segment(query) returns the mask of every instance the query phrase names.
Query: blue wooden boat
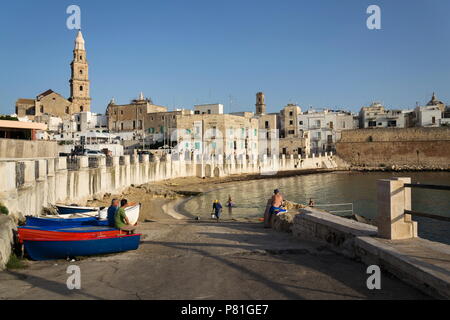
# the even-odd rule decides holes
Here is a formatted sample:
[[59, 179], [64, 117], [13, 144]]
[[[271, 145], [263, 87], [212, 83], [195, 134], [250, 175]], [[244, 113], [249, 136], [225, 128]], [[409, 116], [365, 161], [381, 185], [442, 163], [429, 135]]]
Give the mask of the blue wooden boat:
[[58, 205], [54, 205], [57, 209], [59, 214], [63, 215], [70, 214], [84, 213], [89, 214], [93, 212], [97, 212], [101, 209], [98, 207], [86, 207], [76, 206]]
[[26, 219], [26, 226], [59, 226], [68, 228], [68, 227], [91, 226], [108, 226], [108, 220], [100, 220], [94, 217], [76, 218], [70, 218], [66, 219], [60, 218], [54, 218], [50, 217], [46, 218], [42, 218], [27, 216]]
[[122, 235], [98, 239], [92, 239], [71, 241], [37, 240], [25, 240], [24, 243], [25, 249], [32, 260], [42, 260], [63, 259], [76, 257], [116, 253], [138, 249], [141, 235], [137, 234], [135, 235]]

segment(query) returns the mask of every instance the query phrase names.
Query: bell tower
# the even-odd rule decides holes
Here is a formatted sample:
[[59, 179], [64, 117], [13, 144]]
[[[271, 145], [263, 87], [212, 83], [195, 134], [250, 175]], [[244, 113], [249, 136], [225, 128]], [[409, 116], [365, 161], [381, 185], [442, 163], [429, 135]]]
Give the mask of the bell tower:
[[75, 48], [73, 52], [73, 60], [71, 64], [71, 78], [70, 82], [71, 94], [70, 99], [72, 103], [71, 109], [71, 113], [90, 111], [91, 103], [90, 92], [89, 69], [88, 63], [86, 57], [85, 42], [81, 30], [79, 30], [75, 41]]
[[265, 114], [266, 112], [265, 96], [263, 92], [258, 92], [256, 96], [256, 114], [259, 115]]

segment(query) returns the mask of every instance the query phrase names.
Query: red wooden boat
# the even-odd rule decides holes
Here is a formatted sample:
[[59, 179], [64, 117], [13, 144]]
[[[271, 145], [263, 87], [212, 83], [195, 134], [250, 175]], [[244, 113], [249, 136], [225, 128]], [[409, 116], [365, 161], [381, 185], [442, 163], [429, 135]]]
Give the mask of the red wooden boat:
[[66, 228], [30, 226], [25, 227], [20, 227], [18, 231], [19, 235], [19, 239], [22, 244], [24, 240], [35, 241], [66, 241], [89, 240], [100, 239], [110, 237], [126, 234], [120, 230], [108, 227], [88, 226], [70, 228]]

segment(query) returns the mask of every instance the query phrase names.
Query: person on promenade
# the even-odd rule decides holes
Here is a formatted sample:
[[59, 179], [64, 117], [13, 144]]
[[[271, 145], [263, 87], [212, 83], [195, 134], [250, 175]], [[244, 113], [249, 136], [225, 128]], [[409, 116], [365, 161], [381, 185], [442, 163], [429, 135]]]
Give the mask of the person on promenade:
[[111, 200], [111, 205], [108, 209], [107, 214], [108, 225], [111, 227], [115, 227], [115, 215], [117, 211], [119, 208], [119, 200], [115, 198]]
[[312, 198], [310, 198], [308, 206], [310, 207], [314, 207], [315, 203]]
[[213, 204], [213, 211], [214, 215], [217, 220], [217, 222], [220, 218], [221, 213], [222, 209], [222, 206], [219, 200], [215, 200]]
[[132, 206], [135, 204], [128, 204], [128, 202], [126, 199], [122, 199], [120, 208], [117, 211], [115, 215], [115, 227], [120, 230], [123, 231], [127, 232], [129, 234], [133, 234], [136, 229], [137, 225], [131, 225], [126, 215], [125, 210], [128, 206]]

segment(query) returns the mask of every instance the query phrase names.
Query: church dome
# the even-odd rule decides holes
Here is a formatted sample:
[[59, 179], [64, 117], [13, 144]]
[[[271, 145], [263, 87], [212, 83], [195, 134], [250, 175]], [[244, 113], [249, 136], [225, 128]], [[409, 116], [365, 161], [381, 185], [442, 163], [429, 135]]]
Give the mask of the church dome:
[[442, 105], [445, 104], [441, 101], [437, 100], [435, 93], [434, 92], [431, 99], [428, 103], [427, 106], [433, 106]]

